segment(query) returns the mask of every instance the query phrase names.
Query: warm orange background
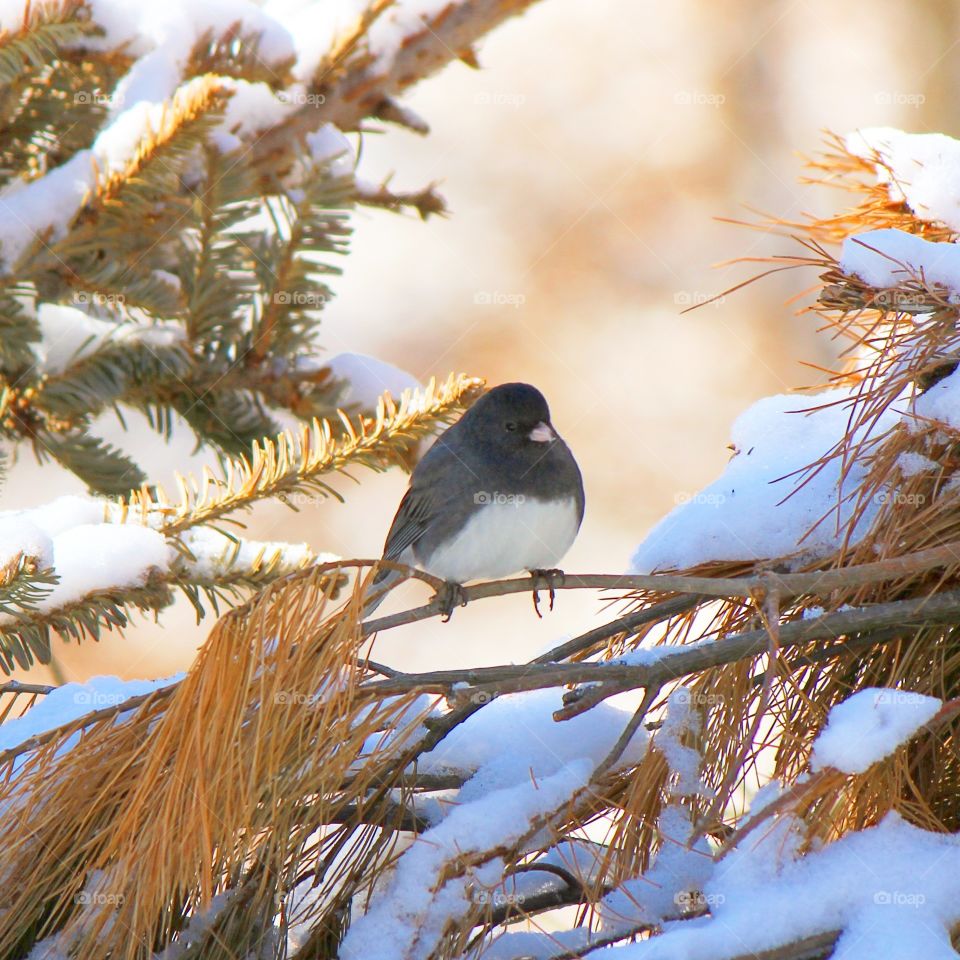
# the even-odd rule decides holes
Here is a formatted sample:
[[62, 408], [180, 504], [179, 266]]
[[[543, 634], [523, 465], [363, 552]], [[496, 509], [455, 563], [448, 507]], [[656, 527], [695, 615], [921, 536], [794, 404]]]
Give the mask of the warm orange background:
[[[883, 125], [959, 133], [955, 91], [960, 88], [960, 14], [946, 2], [693, 2], [547, 0], [488, 39], [480, 50], [481, 72], [458, 63], [416, 89], [407, 101], [434, 129], [425, 140], [401, 129], [364, 137], [360, 176], [373, 181], [396, 171], [392, 187], [411, 190], [437, 179], [453, 215], [428, 222], [365, 209], [356, 214], [353, 248], [320, 332], [329, 352], [367, 351], [425, 378], [458, 369], [497, 381], [528, 379], [546, 392], [558, 428], [579, 457], [587, 488], [587, 519], [565, 566], [569, 571], [621, 571], [646, 531], [681, 498], [712, 479], [722, 469], [731, 419], [758, 397], [817, 381], [799, 361], [830, 364], [833, 346], [783, 302], [815, 281], [813, 274], [786, 273], [687, 315], [680, 310], [749, 276], [750, 268], [711, 269], [722, 259], [795, 252], [789, 240], [719, 222], [714, 217], [751, 218], [747, 205], [786, 219], [839, 208], [847, 195], [798, 184], [800, 153], [816, 152], [824, 131]], [[451, 624], [430, 622], [385, 638], [376, 655], [405, 667], [450, 666], [527, 659], [541, 648], [588, 625], [600, 609], [595, 594], [563, 594], [555, 614], [537, 622], [526, 596], [490, 601], [457, 612]], [[341, 484], [349, 503], [307, 504], [298, 515], [278, 504], [264, 505], [251, 517], [250, 534], [267, 539], [308, 540], [319, 550], [364, 557], [377, 553], [407, 479], [397, 473]], [[197, 629], [186, 602], [119, 638], [56, 649], [60, 678], [79, 679], [98, 673], [151, 677], [187, 667], [210, 622]], [[55, 467], [36, 468], [25, 455], [1, 492], [3, 509], [32, 505], [81, 486]], [[173, 465], [196, 466], [186, 434], [168, 452], [159, 438], [140, 428], [123, 440], [162, 481]]]

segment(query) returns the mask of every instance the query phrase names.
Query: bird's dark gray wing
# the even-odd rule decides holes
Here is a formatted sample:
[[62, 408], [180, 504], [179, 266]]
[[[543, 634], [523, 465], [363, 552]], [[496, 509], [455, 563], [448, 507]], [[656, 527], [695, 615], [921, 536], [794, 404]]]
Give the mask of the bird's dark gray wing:
[[396, 561], [408, 547], [414, 546], [432, 528], [445, 527], [448, 519], [445, 515], [456, 501], [466, 501], [466, 508], [473, 507], [472, 499], [464, 496], [465, 490], [476, 486], [472, 473], [455, 452], [450, 441], [455, 438], [445, 435], [427, 453], [417, 466], [388, 533], [382, 558]]

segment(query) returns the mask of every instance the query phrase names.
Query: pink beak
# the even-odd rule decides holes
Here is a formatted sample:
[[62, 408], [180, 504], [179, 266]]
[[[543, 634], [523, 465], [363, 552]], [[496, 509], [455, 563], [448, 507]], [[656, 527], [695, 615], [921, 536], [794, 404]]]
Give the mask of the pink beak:
[[536, 442], [550, 442], [556, 439], [556, 435], [552, 428], [545, 422], [539, 422], [532, 430], [529, 435], [529, 439]]

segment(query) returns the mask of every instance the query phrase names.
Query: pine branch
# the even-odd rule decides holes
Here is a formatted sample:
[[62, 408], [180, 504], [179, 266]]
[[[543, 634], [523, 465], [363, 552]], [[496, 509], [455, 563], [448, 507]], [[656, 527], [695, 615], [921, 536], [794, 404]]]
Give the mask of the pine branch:
[[106, 630], [126, 628], [133, 609], [143, 612], [160, 610], [172, 602], [173, 596], [169, 585], [162, 576], [149, 577], [144, 586], [95, 591], [77, 601], [51, 611], [22, 616], [9, 623], [0, 625], [0, 669], [9, 674], [17, 667], [27, 670], [36, 661], [47, 664], [50, 660], [52, 634], [58, 634], [66, 640], [99, 639]]
[[21, 553], [14, 556], [0, 571], [0, 617], [12, 617], [25, 615], [36, 609], [37, 604], [49, 594], [51, 587], [59, 580], [53, 571], [39, 568], [37, 558], [27, 556]]
[[184, 257], [191, 265], [183, 274], [185, 295], [187, 300], [186, 319], [187, 334], [191, 342], [207, 345], [220, 354], [240, 341], [244, 322], [253, 304], [258, 283], [249, 249], [256, 242], [253, 230], [238, 231], [238, 225], [254, 216], [261, 208], [260, 203], [251, 199], [256, 191], [251, 168], [209, 145], [204, 151], [206, 174], [193, 204], [193, 214], [198, 227], [195, 235], [183, 234]]
[[146, 525], [152, 516], [160, 517], [159, 529], [167, 535], [177, 534], [198, 525], [212, 523], [237, 510], [247, 509], [258, 500], [303, 492], [339, 498], [324, 476], [361, 465], [377, 471], [399, 462], [406, 450], [466, 406], [478, 391], [481, 381], [460, 375], [438, 385], [431, 381], [423, 393], [402, 398], [398, 407], [392, 400], [381, 400], [374, 420], [354, 422], [342, 414], [343, 435], [335, 436], [330, 422], [315, 420], [311, 426], [303, 428], [298, 438], [288, 432], [279, 434], [275, 440], [253, 445], [250, 457], [227, 462], [220, 477], [205, 473], [202, 481], [180, 478], [180, 502], [172, 506], [163, 492], [140, 491], [130, 496], [121, 509], [138, 515]]
[[45, 432], [37, 434], [34, 441], [34, 449], [41, 460], [48, 456], [52, 457], [84, 481], [92, 492], [108, 496], [123, 496], [144, 483], [146, 477], [133, 460], [110, 444], [82, 429], [71, 429], [64, 432]]
[[[806, 573], [783, 574], [766, 571], [751, 576], [735, 577], [692, 576], [680, 574], [619, 575], [599, 574], [590, 575], [562, 574], [548, 577], [543, 575], [485, 582], [463, 588], [464, 602], [517, 593], [590, 588], [608, 590], [639, 591], [720, 598], [762, 598], [773, 592], [785, 599], [803, 595], [826, 596], [832, 591], [891, 581], [912, 574], [943, 568], [949, 569], [960, 566], [960, 543], [953, 542], [893, 559]], [[446, 614], [446, 607], [441, 597], [435, 597], [430, 603], [414, 609], [365, 622], [364, 630], [368, 634]], [[375, 561], [359, 561], [372, 565]]]
[[[208, 139], [225, 108], [229, 93], [216, 77], [204, 77], [189, 82], [179, 89], [163, 112], [155, 129], [147, 129], [124, 168], [116, 172], [107, 172], [99, 177], [93, 196], [78, 216], [72, 230], [61, 240], [52, 245], [49, 257], [33, 257], [30, 266], [34, 268], [53, 257], [65, 260], [93, 254], [108, 261], [113, 259], [133, 270], [150, 250], [167, 237], [171, 228], [189, 208], [189, 202], [181, 196], [180, 178], [192, 156]], [[130, 225], [132, 218], [138, 223], [138, 231], [131, 236]]]
[[[599, 684], [584, 694], [569, 698], [565, 709], [557, 713], [557, 719], [567, 719], [617, 693], [640, 687], [657, 689], [670, 682], [708, 669], [756, 657], [769, 649], [769, 632], [760, 628], [700, 644], [684, 645], [656, 650], [651, 663], [591, 662], [508, 665], [462, 670], [436, 671], [367, 682], [362, 688], [379, 696], [417, 690], [451, 695], [456, 687], [456, 698], [465, 699], [575, 684]], [[815, 640], [832, 639], [894, 625], [906, 628], [923, 624], [960, 622], [960, 591], [949, 591], [931, 596], [882, 603], [782, 624], [779, 629], [779, 647], [786, 650]], [[835, 652], [844, 652], [841, 646]]]
[[356, 199], [360, 204], [399, 212], [406, 208], [414, 208], [422, 220], [426, 221], [432, 215], [446, 216], [447, 212], [446, 202], [436, 190], [436, 184], [431, 184], [419, 191], [398, 193], [390, 190], [385, 183], [378, 186], [358, 183], [356, 189]]
[[[110, 340], [93, 353], [84, 357], [61, 372], [44, 380], [38, 401], [50, 414], [66, 419], [74, 419], [81, 415], [86, 421], [113, 404], [123, 401], [138, 407], [149, 405], [151, 395], [162, 390], [165, 382], [171, 380], [180, 381], [189, 374], [192, 364], [185, 345], [179, 343], [165, 344], [127, 338]], [[125, 332], [124, 327], [118, 327], [118, 335]]]
[[286, 357], [310, 347], [310, 330], [316, 323], [314, 316], [333, 295], [321, 279], [340, 270], [322, 262], [317, 255], [325, 253], [345, 253], [348, 235], [347, 210], [351, 205], [353, 193], [353, 177], [332, 177], [324, 165], [308, 174], [300, 196], [295, 202], [279, 201], [272, 211], [284, 220], [283, 229], [274, 230], [265, 244], [260, 243], [256, 258], [260, 283], [264, 293], [263, 311], [254, 325], [247, 360], [251, 364], [261, 363], [273, 354]]
[[[261, 137], [255, 148], [257, 167], [281, 171], [289, 167], [291, 144], [297, 143], [308, 133], [330, 121], [344, 131], [360, 129], [363, 120], [376, 115], [384, 102], [392, 100], [406, 88], [436, 72], [456, 58], [473, 62], [472, 47], [481, 37], [509, 18], [523, 12], [534, 0], [452, 0], [437, 13], [423, 18], [423, 26], [405, 36], [392, 57], [379, 58], [359, 51], [358, 39], [366, 29], [366, 24], [358, 23], [356, 38], [347, 43], [343, 52], [329, 58], [321, 66], [312, 91], [323, 100], [303, 107], [290, 118]], [[375, 8], [374, 16], [383, 16], [381, 4]]]
[[33, 347], [40, 341], [40, 331], [35, 319], [26, 310], [23, 304], [15, 295], [18, 291], [12, 287], [0, 290], [0, 374], [10, 375], [14, 377], [33, 366], [37, 362]]
[[90, 20], [81, 19], [78, 15], [84, 4], [78, 0], [63, 0], [59, 4], [37, 5], [30, 10], [21, 28], [14, 33], [0, 31], [0, 85], [5, 87], [13, 84], [29, 71], [39, 69], [56, 56], [63, 45], [77, 42], [92, 31]]

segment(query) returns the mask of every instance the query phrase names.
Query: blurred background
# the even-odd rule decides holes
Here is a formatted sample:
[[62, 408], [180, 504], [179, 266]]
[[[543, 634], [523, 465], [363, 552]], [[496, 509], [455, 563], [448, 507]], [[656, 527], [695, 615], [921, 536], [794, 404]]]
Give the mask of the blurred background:
[[[790, 220], [841, 209], [850, 196], [819, 186], [801, 185], [802, 156], [817, 152], [825, 133], [882, 125], [960, 135], [960, 11], [954, 3], [875, 0], [838, 5], [821, 0], [656, 3], [651, 0], [544, 0], [488, 38], [479, 50], [481, 71], [458, 63], [413, 90], [404, 101], [432, 125], [428, 138], [395, 128], [363, 136], [358, 176], [407, 191], [438, 181], [452, 216], [428, 221], [362, 208], [354, 218], [354, 237], [321, 331], [326, 350], [365, 352], [408, 370], [422, 381], [458, 370], [499, 382], [522, 379], [540, 386], [552, 406], [554, 423], [577, 455], [586, 481], [587, 511], [580, 537], [563, 564], [569, 572], [621, 572], [651, 525], [722, 470], [732, 419], [759, 397], [823, 381], [802, 362], [830, 366], [835, 346], [787, 301], [816, 281], [812, 272], [781, 273], [688, 314], [680, 313], [760, 271], [756, 264], [715, 268], [721, 260], [797, 252], [790, 239], [722, 222], [715, 218], [758, 220], [761, 213]], [[434, 620], [378, 638], [374, 657], [410, 670], [520, 661], [596, 623], [604, 598], [580, 590], [559, 595], [555, 611], [537, 620], [528, 595], [486, 601], [456, 612], [449, 625]], [[340, 484], [348, 502], [300, 502], [300, 513], [269, 503], [248, 517], [251, 537], [298, 541], [347, 557], [377, 555], [408, 478], [396, 471]], [[54, 671], [38, 667], [30, 676], [68, 681], [108, 672], [129, 678], [162, 676], [187, 668], [213, 621], [197, 625], [190, 605], [180, 600], [158, 626], [148, 620], [97, 643], [57, 644]], [[83, 487], [53, 465], [38, 469], [25, 453], [1, 491], [0, 510], [32, 506]], [[133, 418], [126, 445], [156, 481], [202, 465], [184, 431], [171, 450]], [[428, 598], [426, 587], [409, 585], [381, 613]]]

